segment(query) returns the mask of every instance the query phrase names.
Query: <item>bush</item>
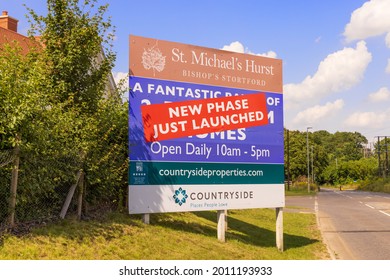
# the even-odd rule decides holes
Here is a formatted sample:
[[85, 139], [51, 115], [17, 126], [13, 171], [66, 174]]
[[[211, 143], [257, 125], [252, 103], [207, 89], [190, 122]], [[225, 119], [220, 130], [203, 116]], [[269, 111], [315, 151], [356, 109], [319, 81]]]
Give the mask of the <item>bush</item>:
[[372, 180], [368, 180], [364, 181], [359, 185], [358, 189], [363, 191], [367, 191], [380, 192], [390, 193], [390, 178], [379, 178]]
[[375, 158], [363, 158], [359, 160], [346, 161], [339, 163], [337, 167], [335, 164], [327, 166], [322, 175], [324, 183], [333, 184], [352, 184], [360, 180], [366, 180], [373, 177], [377, 172], [377, 163]]

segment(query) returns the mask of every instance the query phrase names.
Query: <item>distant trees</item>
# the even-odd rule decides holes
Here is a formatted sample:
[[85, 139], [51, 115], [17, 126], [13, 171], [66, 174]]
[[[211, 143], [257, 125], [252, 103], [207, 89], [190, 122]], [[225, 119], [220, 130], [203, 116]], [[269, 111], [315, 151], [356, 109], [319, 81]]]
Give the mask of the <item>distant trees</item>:
[[373, 157], [368, 158], [363, 158], [356, 160], [343, 161], [337, 164], [332, 164], [328, 166], [325, 169], [322, 176], [322, 183], [337, 184], [341, 184], [352, 183], [359, 180], [364, 180], [373, 176], [376, 175], [377, 169], [377, 160]]
[[379, 176], [388, 177], [390, 174], [389, 160], [390, 156], [389, 155], [390, 137], [382, 136], [383, 137], [378, 137], [377, 140], [374, 145], [374, 154], [378, 161], [379, 171], [378, 169], [378, 174]]
[[[352, 182], [358, 180], [363, 180], [375, 175], [377, 171], [377, 161], [374, 157], [364, 158], [364, 147], [368, 140], [358, 132], [337, 132], [333, 134], [323, 130], [319, 131], [309, 132], [309, 152], [310, 176], [314, 176], [314, 181], [320, 184], [328, 183], [333, 184]], [[307, 153], [306, 132], [294, 131], [289, 131], [285, 130], [285, 156], [286, 168], [290, 168], [291, 179], [296, 180], [300, 177], [307, 178]], [[289, 166], [287, 166], [287, 156], [289, 152]]]

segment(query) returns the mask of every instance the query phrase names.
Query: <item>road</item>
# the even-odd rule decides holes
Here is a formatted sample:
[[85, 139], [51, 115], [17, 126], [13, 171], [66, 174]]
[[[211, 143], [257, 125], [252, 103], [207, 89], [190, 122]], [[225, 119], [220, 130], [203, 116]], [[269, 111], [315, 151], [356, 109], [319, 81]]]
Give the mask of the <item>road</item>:
[[286, 206], [293, 205], [300, 206], [302, 212], [312, 212], [316, 213], [318, 222], [324, 241], [327, 245], [330, 253], [333, 259], [350, 260], [390, 260], [390, 194], [355, 191], [342, 191], [322, 188], [320, 192], [314, 197], [286, 198]]

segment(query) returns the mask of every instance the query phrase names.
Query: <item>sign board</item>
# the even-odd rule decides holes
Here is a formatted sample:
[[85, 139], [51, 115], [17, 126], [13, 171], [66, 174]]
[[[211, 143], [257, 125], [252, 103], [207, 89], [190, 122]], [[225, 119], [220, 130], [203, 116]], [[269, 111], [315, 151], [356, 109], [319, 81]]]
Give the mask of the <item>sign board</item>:
[[129, 213], [151, 213], [279, 207], [284, 207], [284, 176], [282, 60], [237, 53], [130, 35], [129, 76], [130, 91], [129, 96]]

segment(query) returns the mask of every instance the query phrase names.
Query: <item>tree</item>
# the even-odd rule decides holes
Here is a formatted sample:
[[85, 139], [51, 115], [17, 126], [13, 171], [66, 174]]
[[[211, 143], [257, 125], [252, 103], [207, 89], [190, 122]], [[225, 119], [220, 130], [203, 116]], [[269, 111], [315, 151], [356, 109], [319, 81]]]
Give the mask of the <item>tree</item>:
[[[372, 160], [368, 161], [363, 160], [363, 144], [368, 142], [364, 136], [357, 132], [337, 132], [333, 134], [323, 130], [309, 133], [309, 145], [314, 148], [309, 150], [314, 152], [309, 158], [313, 157], [313, 166], [309, 169], [315, 173], [315, 182], [322, 184], [325, 183], [336, 183], [340, 181], [346, 182], [347, 181], [362, 179], [372, 176]], [[294, 131], [290, 131], [290, 171], [292, 180], [307, 176], [306, 139], [306, 132]], [[289, 146], [285, 143], [285, 149]], [[360, 176], [357, 170], [360, 170]]]
[[56, 103], [67, 103], [69, 107], [75, 107], [82, 114], [92, 114], [96, 111], [98, 103], [104, 94], [107, 79], [111, 72], [115, 59], [115, 55], [111, 49], [112, 45], [113, 33], [110, 19], [104, 20], [108, 5], [96, 7], [97, 0], [84, 0], [81, 5], [79, 0], [47, 0], [48, 12], [46, 16], [39, 16], [33, 10], [28, 8], [30, 15], [30, 21], [32, 25], [31, 35], [39, 36], [44, 47], [43, 58], [47, 66], [46, 71], [47, 79], [45, 80], [46, 86], [51, 92], [51, 102]]
[[334, 163], [326, 167], [323, 173], [323, 177], [324, 183], [333, 184], [347, 184], [352, 183], [359, 180], [365, 180], [371, 178], [376, 174], [377, 170], [377, 164], [375, 158], [371, 157], [372, 158], [363, 158], [356, 160], [344, 161], [337, 165]]
[[[14, 41], [3, 45], [0, 49], [0, 146], [0, 150], [13, 149], [13, 155], [11, 185], [9, 196], [4, 189], [0, 189], [0, 194], [4, 197], [9, 197], [9, 222], [12, 227], [15, 221], [15, 213], [16, 199], [18, 184], [18, 178], [21, 150], [26, 148], [30, 143], [28, 135], [30, 132], [30, 124], [34, 122], [34, 118], [38, 115], [44, 99], [43, 95], [38, 91], [36, 82], [39, 80], [39, 64], [36, 49], [32, 46], [29, 53], [24, 55], [17, 41]], [[7, 186], [9, 182], [3, 182], [4, 178], [9, 178], [2, 175], [0, 181], [0, 186]], [[5, 170], [0, 170], [0, 174], [8, 172]], [[0, 218], [6, 214], [0, 212]], [[3, 209], [8, 209], [4, 206]]]
[[[110, 95], [106, 90], [107, 79], [113, 65], [115, 57], [110, 48], [111, 33], [109, 33], [111, 26], [109, 19], [105, 20], [106, 6], [96, 7], [96, 0], [79, 2], [75, 0], [48, 0], [48, 13], [44, 16], [37, 15], [33, 10], [28, 8], [30, 23], [32, 24], [31, 39], [36, 49], [31, 49], [27, 55], [22, 55], [17, 45], [4, 46], [0, 53], [0, 160], [4, 149], [13, 152], [15, 160], [12, 168], [5, 167], [0, 163], [0, 198], [11, 197], [10, 211], [7, 211], [7, 199], [0, 200], [0, 223], [10, 213], [20, 221], [58, 216], [69, 186], [75, 183], [76, 177], [82, 179], [78, 189], [80, 210], [83, 201], [120, 204], [123, 200], [127, 182], [128, 159], [127, 154], [127, 105], [121, 103], [120, 95]], [[5, 188], [9, 183], [12, 169], [12, 186], [21, 185], [9, 192], [9, 187]], [[40, 35], [37, 42], [32, 35]], [[20, 162], [21, 176], [17, 176]]]
[[36, 81], [38, 80], [33, 78], [37, 73], [36, 53], [32, 50], [27, 56], [23, 55], [17, 42], [12, 42], [11, 44], [7, 44], [0, 48], [0, 139], [0, 149], [6, 149], [20, 145], [21, 135], [28, 131], [28, 127], [33, 115], [37, 112], [42, 95], [36, 89]]
[[374, 145], [374, 156], [377, 160], [378, 170], [378, 175], [380, 176], [387, 177], [389, 174], [389, 153], [390, 137], [384, 136], [382, 136], [377, 137], [377, 140]]
[[[290, 167], [289, 165], [290, 171], [291, 179], [294, 180], [301, 176], [305, 176], [307, 168], [306, 149], [306, 136], [302, 133], [298, 131], [289, 131], [289, 144], [284, 144], [285, 150], [285, 162], [287, 162], [287, 155], [289, 152], [290, 161], [289, 159]], [[285, 134], [284, 139], [287, 140], [286, 134], [287, 132], [285, 129]], [[286, 150], [289, 146], [289, 151]]]
[[[43, 46], [41, 58], [46, 67], [43, 72], [43, 77], [41, 81], [41, 90], [46, 93], [49, 103], [45, 111], [45, 124], [48, 129], [46, 134], [47, 142], [45, 146], [45, 155], [56, 160], [53, 176], [48, 176], [52, 182], [56, 181], [58, 185], [72, 185], [76, 175], [81, 169], [83, 181], [80, 185], [79, 192], [81, 201], [87, 184], [90, 188], [88, 194], [98, 193], [99, 198], [104, 197], [103, 191], [115, 193], [112, 189], [119, 180], [113, 180], [113, 175], [126, 174], [123, 166], [127, 166], [127, 153], [123, 153], [127, 148], [127, 132], [124, 136], [123, 128], [127, 129], [127, 124], [119, 96], [109, 96], [106, 91], [106, 84], [115, 60], [115, 55], [111, 50], [111, 44], [113, 36], [111, 22], [105, 15], [108, 5], [97, 6], [97, 0], [87, 0], [83, 1], [73, 0], [47, 0], [48, 13], [44, 16], [36, 14], [33, 10], [28, 8], [30, 21], [32, 25], [31, 35], [38, 35]], [[111, 133], [118, 133], [117, 138]], [[119, 177], [123, 181], [124, 175]]]
[[343, 160], [349, 161], [350, 160], [357, 160], [363, 157], [363, 153], [362, 152], [363, 148], [363, 144], [367, 144], [367, 139], [361, 134], [357, 132], [336, 132], [333, 136], [332, 142], [334, 146], [333, 145], [333, 149], [335, 148], [336, 152], [333, 153]]

